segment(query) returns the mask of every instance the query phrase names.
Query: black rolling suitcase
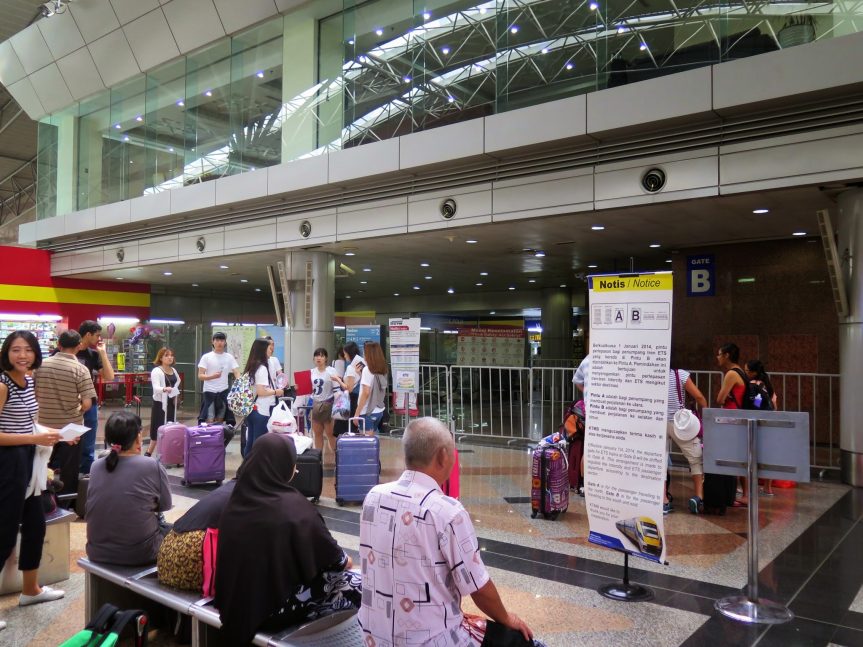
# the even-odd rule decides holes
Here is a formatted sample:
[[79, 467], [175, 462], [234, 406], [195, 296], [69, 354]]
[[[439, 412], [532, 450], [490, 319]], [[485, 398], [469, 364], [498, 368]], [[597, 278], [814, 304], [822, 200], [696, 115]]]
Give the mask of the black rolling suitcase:
[[704, 497], [703, 501], [705, 514], [713, 514], [724, 515], [727, 508], [733, 505], [736, 496], [737, 478], [733, 476], [710, 474], [705, 474], [703, 487], [704, 493]]
[[290, 484], [297, 489], [300, 493], [307, 497], [312, 499], [313, 503], [317, 503], [322, 493], [323, 481], [323, 474], [322, 451], [319, 449], [310, 448], [298, 456], [296, 465], [297, 473]]

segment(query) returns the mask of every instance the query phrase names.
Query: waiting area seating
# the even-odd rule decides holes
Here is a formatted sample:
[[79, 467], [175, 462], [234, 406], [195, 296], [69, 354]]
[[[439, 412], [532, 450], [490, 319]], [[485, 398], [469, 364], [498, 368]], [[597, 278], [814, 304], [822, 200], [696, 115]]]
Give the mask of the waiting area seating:
[[[159, 584], [156, 575], [156, 567], [129, 567], [99, 564], [82, 557], [77, 563], [85, 572], [85, 621], [89, 621], [104, 603], [109, 602], [122, 608], [142, 608], [152, 615], [167, 608], [190, 618], [192, 647], [212, 647], [226, 644], [220, 635], [221, 623], [218, 610], [213, 607], [211, 598], [203, 598], [198, 593], [178, 590]], [[356, 610], [338, 612], [297, 627], [291, 627], [274, 634], [257, 633], [252, 644], [262, 647], [297, 647], [301, 646], [340, 647], [360, 647], [364, 646], [362, 633], [356, 620]]]

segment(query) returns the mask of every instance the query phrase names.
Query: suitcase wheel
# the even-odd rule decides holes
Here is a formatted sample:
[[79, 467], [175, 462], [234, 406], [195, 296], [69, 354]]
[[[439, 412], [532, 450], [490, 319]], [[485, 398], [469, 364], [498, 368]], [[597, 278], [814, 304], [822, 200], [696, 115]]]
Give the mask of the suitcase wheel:
[[188, 482], [184, 479], [180, 481], [182, 486], [187, 486], [188, 484]]
[[320, 498], [319, 497], [315, 497], [312, 499], [312, 503], [314, 504], [318, 504], [320, 500]]
[[345, 502], [344, 501], [343, 499], [337, 498], [336, 497], [336, 502], [338, 506], [343, 506]]
[[221, 480], [217, 480], [216, 482], [217, 486], [221, 486], [223, 483], [223, 481]]
[[557, 520], [558, 516], [559, 513], [556, 511], [550, 514], [550, 519], [553, 521]]
[[531, 517], [535, 519], [536, 518], [538, 514], [538, 510], [532, 510]]

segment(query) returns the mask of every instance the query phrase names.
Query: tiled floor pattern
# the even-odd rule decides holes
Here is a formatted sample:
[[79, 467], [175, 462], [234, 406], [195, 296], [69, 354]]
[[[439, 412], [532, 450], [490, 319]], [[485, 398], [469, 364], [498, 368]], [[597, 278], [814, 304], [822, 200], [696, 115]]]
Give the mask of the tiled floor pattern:
[[[863, 645], [863, 575], [840, 570], [842, 595], [832, 595], [829, 585], [822, 596], [813, 564], [823, 562], [829, 567], [831, 553], [836, 560], [862, 543], [855, 543], [863, 514], [863, 496], [835, 483], [814, 483], [788, 490], [778, 490], [774, 498], [761, 498], [759, 541], [762, 587], [778, 599], [795, 601], [800, 619], [780, 630], [751, 630], [718, 617], [711, 609], [715, 598], [737, 592], [746, 583], [746, 509], [730, 509], [725, 517], [692, 516], [683, 510], [690, 492], [688, 474], [674, 474], [672, 488], [678, 511], [665, 518], [669, 549], [669, 566], [633, 559], [632, 579], [649, 585], [656, 594], [655, 602], [632, 604], [611, 602], [595, 593], [597, 587], [621, 576], [621, 555], [586, 543], [587, 523], [583, 499], [573, 494], [568, 512], [555, 522], [530, 518], [528, 481], [529, 459], [528, 451], [461, 443], [461, 498], [474, 520], [487, 563], [506, 603], [519, 613], [549, 645], [708, 645], [712, 644]], [[81, 521], [72, 524], [72, 578], [63, 584], [68, 596], [61, 602], [22, 609], [16, 607], [17, 596], [0, 596], [0, 618], [8, 620], [10, 627], [0, 634], [0, 645], [40, 646], [56, 644], [83, 625], [83, 576], [73, 561], [83, 554], [86, 526]], [[335, 504], [332, 470], [327, 468], [320, 512], [340, 543], [351, 552], [357, 548], [359, 506], [340, 508]], [[169, 521], [178, 517], [211, 487], [185, 488], [179, 485], [182, 469], [169, 467], [175, 498]], [[397, 477], [403, 468], [399, 439], [383, 437], [382, 442], [383, 481]], [[241, 462], [237, 440], [230, 445], [227, 464], [230, 477]], [[156, 645], [176, 644], [163, 636], [156, 639]], [[818, 529], [827, 524], [826, 534]]]

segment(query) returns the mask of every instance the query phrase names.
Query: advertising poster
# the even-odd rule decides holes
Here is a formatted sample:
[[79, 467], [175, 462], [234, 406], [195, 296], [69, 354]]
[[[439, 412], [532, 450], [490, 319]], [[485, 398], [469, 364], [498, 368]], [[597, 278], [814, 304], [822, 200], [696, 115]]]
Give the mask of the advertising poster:
[[421, 320], [417, 318], [390, 318], [388, 327], [389, 337], [389, 357], [392, 370], [392, 390], [396, 394], [398, 408], [404, 408], [405, 397], [410, 409], [416, 409], [416, 396], [419, 386], [419, 368], [420, 334]]
[[[262, 338], [268, 336], [272, 337], [274, 342], [274, 355], [284, 366], [285, 360], [285, 328], [275, 325], [258, 325], [256, 329], [256, 334], [257, 338]], [[330, 350], [331, 353], [335, 351]]]
[[240, 371], [245, 366], [252, 344], [256, 338], [256, 326], [252, 325], [212, 325], [212, 333], [221, 332], [225, 333], [227, 341], [226, 352], [233, 355], [240, 367]]
[[586, 403], [585, 490], [590, 542], [663, 563], [667, 550], [662, 511], [666, 472], [666, 428], [672, 304], [672, 273], [649, 274], [589, 277], [590, 341], [590, 389]]
[[525, 357], [525, 330], [520, 327], [469, 327], [458, 329], [457, 364], [467, 366], [496, 366], [519, 367], [524, 365]]
[[372, 341], [380, 343], [381, 339], [380, 329], [380, 325], [347, 325], [345, 331], [345, 341], [348, 342], [354, 341], [359, 346], [361, 355], [364, 343], [368, 341]]

